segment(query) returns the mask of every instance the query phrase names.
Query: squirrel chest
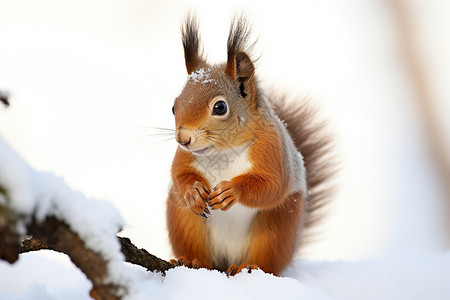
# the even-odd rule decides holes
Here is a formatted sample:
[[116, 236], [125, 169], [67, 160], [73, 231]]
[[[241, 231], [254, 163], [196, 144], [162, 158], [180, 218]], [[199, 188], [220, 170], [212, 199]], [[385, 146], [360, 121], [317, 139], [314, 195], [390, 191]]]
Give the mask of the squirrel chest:
[[[259, 210], [255, 208], [248, 208], [238, 203], [226, 211], [218, 210], [212, 211], [210, 216], [206, 223], [209, 233], [209, 238], [213, 262], [222, 263], [228, 264], [241, 261], [245, 257], [249, 243], [249, 233], [252, 222]], [[232, 178], [248, 172], [252, 166], [248, 158], [248, 145], [235, 148], [214, 155], [206, 156], [197, 156], [194, 162], [194, 166], [206, 179], [210, 187], [216, 186], [219, 182], [232, 179]]]

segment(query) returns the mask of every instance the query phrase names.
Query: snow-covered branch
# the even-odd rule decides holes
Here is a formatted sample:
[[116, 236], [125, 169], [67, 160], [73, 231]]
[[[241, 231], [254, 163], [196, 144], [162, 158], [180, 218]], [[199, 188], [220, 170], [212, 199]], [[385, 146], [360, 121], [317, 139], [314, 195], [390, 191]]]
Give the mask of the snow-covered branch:
[[[63, 222], [53, 217], [49, 217], [41, 222], [32, 221], [26, 222], [26, 234], [30, 234], [41, 239], [40, 248], [54, 249], [67, 254], [75, 265], [90, 279], [93, 284], [93, 288], [90, 295], [97, 299], [120, 299], [119, 290], [126, 288], [113, 283], [108, 283], [108, 261], [105, 260], [102, 255], [86, 247], [84, 241]], [[15, 213], [4, 206], [0, 206], [1, 213], [0, 218], [0, 230], [1, 234], [0, 243], [2, 246], [0, 249], [0, 257], [8, 262], [13, 263], [18, 259], [18, 255], [20, 251], [19, 242], [22, 230], [16, 225], [24, 222], [23, 217]], [[4, 191], [1, 195], [5, 196]]]
[[19, 238], [28, 235], [35, 236], [52, 247], [67, 254], [76, 266], [80, 268], [93, 283], [92, 297], [104, 299], [118, 299], [128, 293], [127, 281], [131, 278], [123, 278], [113, 269], [123, 261], [123, 256], [120, 251], [120, 246], [115, 237], [124, 222], [113, 207], [107, 203], [84, 197], [81, 193], [71, 190], [62, 179], [51, 174], [37, 172], [27, 165], [13, 150], [0, 139], [0, 211], [0, 230], [3, 234], [1, 257], [12, 263], [17, 259], [20, 249]]
[[[117, 237], [117, 238], [121, 245], [121, 250], [125, 257], [126, 262], [141, 266], [149, 271], [155, 271], [160, 272], [164, 274], [167, 270], [174, 268], [174, 265], [151, 254], [143, 248], [139, 249], [131, 242], [129, 238], [123, 237]], [[23, 241], [20, 253], [25, 253], [34, 251], [45, 250], [53, 250], [59, 252], [63, 252], [62, 250], [54, 247], [54, 245], [50, 245], [35, 237], [33, 237]]]
[[27, 225], [27, 233], [39, 238], [53, 248], [68, 255], [72, 261], [90, 280], [93, 284], [93, 288], [91, 291], [91, 296], [96, 299], [120, 299], [123, 294], [123, 290], [127, 291], [128, 288], [120, 283], [108, 280], [109, 274], [108, 265], [109, 261], [106, 260], [103, 255], [86, 247], [84, 241], [65, 224], [61, 221], [53, 217], [49, 217], [42, 222], [32, 222]]
[[[145, 267], [149, 270], [157, 270], [164, 271], [170, 268], [170, 264], [151, 255], [145, 250], [136, 248], [127, 238], [117, 238], [116, 233], [120, 230], [124, 223], [121, 217], [115, 208], [107, 202], [87, 198], [79, 192], [73, 190], [61, 179], [52, 174], [35, 171], [20, 158], [4, 141], [0, 140], [0, 258], [11, 263], [15, 262], [18, 258], [19, 253], [25, 252], [24, 247], [29, 251], [43, 249], [50, 249], [67, 254], [75, 265], [89, 278], [93, 285], [90, 295], [96, 299], [120, 299], [126, 296], [139, 293], [138, 284], [141, 279], [127, 269], [124, 263], [125, 260]], [[20, 247], [20, 243], [28, 234], [33, 237], [31, 241], [25, 242], [25, 246]]]

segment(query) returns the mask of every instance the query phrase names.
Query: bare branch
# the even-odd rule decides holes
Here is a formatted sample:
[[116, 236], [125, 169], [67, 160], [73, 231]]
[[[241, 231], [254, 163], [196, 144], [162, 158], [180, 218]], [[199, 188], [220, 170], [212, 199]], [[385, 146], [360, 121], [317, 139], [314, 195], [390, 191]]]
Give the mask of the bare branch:
[[[123, 237], [117, 237], [121, 245], [122, 252], [125, 256], [127, 262], [134, 264], [139, 265], [145, 268], [149, 271], [157, 271], [165, 274], [165, 270], [166, 271], [174, 267], [172, 264], [153, 255], [149, 253], [144, 249], [139, 249], [131, 242], [129, 238]], [[52, 247], [46, 243], [34, 237], [23, 241], [20, 253], [25, 253], [33, 251], [46, 250], [53, 250], [59, 252], [64, 252], [59, 249]]]
[[150, 271], [158, 271], [164, 274], [168, 270], [174, 267], [172, 264], [153, 255], [149, 253], [144, 249], [139, 249], [133, 244], [131, 242], [129, 238], [122, 237], [118, 237], [122, 247], [122, 252], [126, 256], [126, 261], [143, 267]]

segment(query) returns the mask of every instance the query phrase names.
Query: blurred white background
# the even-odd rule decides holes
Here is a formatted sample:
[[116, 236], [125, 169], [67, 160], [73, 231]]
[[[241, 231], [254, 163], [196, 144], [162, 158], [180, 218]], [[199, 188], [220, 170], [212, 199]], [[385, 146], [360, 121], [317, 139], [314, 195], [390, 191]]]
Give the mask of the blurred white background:
[[[259, 38], [255, 53], [261, 57], [256, 68], [263, 85], [298, 95], [311, 95], [322, 109], [322, 116], [328, 119], [337, 142], [336, 150], [342, 168], [336, 179], [337, 191], [325, 222], [321, 226], [320, 240], [304, 250], [304, 256], [311, 259], [338, 260], [354, 260], [395, 254], [437, 252], [448, 249], [448, 198], [445, 187], [450, 185], [441, 175], [444, 164], [435, 157], [421, 100], [429, 105], [438, 130], [434, 131], [443, 153], [450, 153], [450, 1], [404, 1], [401, 10], [389, 0], [255, 1], [73, 1], [51, 0], [32, 1], [0, 0], [0, 88], [11, 92], [11, 106], [7, 109], [0, 107], [0, 135], [35, 168], [62, 176], [72, 187], [90, 196], [114, 202], [128, 224], [122, 234], [131, 238], [135, 244], [162, 258], [171, 258], [165, 225], [165, 201], [169, 179], [169, 170], [176, 142], [153, 137], [151, 127], [173, 128], [171, 108], [175, 96], [180, 92], [186, 78], [180, 34], [180, 24], [189, 8], [198, 12], [205, 51], [212, 63], [226, 60], [226, 39], [231, 18], [236, 11], [245, 11], [254, 26], [254, 36]], [[405, 49], [405, 28], [409, 29], [413, 42]], [[426, 94], [417, 80], [421, 75]], [[410, 52], [419, 70], [408, 59]]]

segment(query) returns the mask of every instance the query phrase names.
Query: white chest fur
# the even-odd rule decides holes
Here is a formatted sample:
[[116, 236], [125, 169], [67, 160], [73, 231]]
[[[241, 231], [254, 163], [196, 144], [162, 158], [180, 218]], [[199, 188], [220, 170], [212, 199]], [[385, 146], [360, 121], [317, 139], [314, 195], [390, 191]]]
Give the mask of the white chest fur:
[[[240, 264], [245, 257], [249, 243], [249, 230], [254, 218], [258, 211], [257, 209], [249, 208], [238, 203], [225, 212], [220, 210], [216, 211], [212, 211], [207, 223], [209, 231], [212, 256], [215, 263], [225, 262], [227, 264], [235, 263]], [[201, 172], [212, 188], [220, 182], [225, 180], [229, 180], [250, 170], [252, 166], [248, 158], [248, 147], [231, 149], [220, 153], [216, 155], [206, 156], [197, 156], [194, 167]]]
[[224, 151], [212, 153], [211, 155], [196, 156], [194, 166], [205, 178], [208, 182], [210, 187], [212, 188], [217, 185], [220, 181], [229, 180], [250, 170], [252, 166], [248, 158], [248, 146], [244, 147], [240, 147], [231, 149]]
[[217, 264], [221, 264], [223, 261], [227, 265], [235, 264], [239, 265], [244, 261], [250, 241], [249, 231], [254, 218], [258, 210], [253, 208], [248, 208], [238, 203], [225, 212], [220, 210], [216, 211], [212, 211], [207, 223], [209, 228], [210, 240], [211, 244], [210, 244], [213, 261]]

